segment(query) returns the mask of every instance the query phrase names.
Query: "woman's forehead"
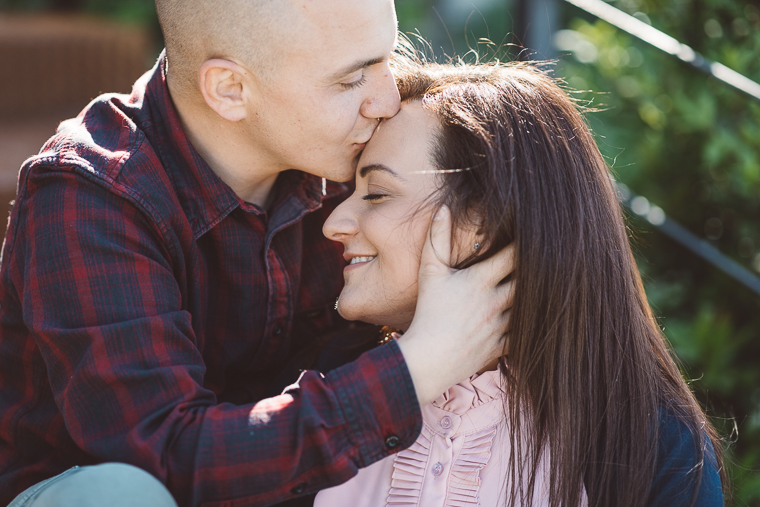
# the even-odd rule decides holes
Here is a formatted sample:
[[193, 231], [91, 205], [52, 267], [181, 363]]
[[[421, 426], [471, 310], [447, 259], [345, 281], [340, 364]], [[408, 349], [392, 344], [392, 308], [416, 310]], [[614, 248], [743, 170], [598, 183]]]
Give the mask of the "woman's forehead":
[[400, 173], [409, 174], [431, 164], [429, 158], [440, 125], [434, 114], [423, 108], [419, 101], [403, 103], [398, 114], [391, 118], [382, 121], [361, 157], [359, 168], [371, 164], [382, 164], [391, 168]]

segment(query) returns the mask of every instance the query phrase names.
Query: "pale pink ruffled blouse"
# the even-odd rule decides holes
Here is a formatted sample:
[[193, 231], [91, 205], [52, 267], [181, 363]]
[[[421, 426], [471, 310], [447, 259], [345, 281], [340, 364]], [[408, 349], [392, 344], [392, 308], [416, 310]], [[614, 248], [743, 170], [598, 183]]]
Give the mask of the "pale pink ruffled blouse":
[[[505, 505], [508, 488], [507, 471], [510, 449], [503, 403], [503, 394], [500, 386], [501, 376], [498, 371], [489, 371], [451, 388], [434, 402], [422, 408], [423, 426], [420, 436], [411, 447], [359, 471], [357, 476], [341, 485], [318, 492], [314, 507], [458, 507], [475, 506], [490, 507]], [[540, 462], [534, 497], [533, 506], [548, 505], [548, 451]], [[582, 505], [588, 505], [584, 494]]]

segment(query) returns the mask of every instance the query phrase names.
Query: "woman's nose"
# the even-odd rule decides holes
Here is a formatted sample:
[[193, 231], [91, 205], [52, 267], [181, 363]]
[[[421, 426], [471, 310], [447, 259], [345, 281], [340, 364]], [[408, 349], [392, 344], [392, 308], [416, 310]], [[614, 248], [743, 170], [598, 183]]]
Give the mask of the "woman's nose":
[[346, 241], [358, 233], [359, 225], [356, 216], [352, 211], [352, 201], [353, 195], [337, 207], [335, 209], [327, 219], [323, 227], [323, 234], [329, 239], [335, 241], [342, 242]]

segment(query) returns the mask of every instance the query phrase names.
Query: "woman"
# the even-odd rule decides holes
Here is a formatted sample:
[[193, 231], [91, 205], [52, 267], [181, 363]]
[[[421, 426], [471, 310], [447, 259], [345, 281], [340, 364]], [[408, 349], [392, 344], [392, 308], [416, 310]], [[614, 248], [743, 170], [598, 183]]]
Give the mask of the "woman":
[[536, 505], [567, 506], [722, 505], [723, 471], [718, 437], [680, 375], [650, 309], [632, 256], [612, 179], [587, 127], [572, 100], [545, 74], [528, 64], [440, 65], [399, 64], [397, 79], [404, 104], [399, 114], [381, 125], [360, 159], [355, 193], [333, 213], [324, 226], [327, 237], [343, 243], [350, 264], [345, 271], [345, 287], [336, 306], [343, 317], [404, 329], [414, 316], [420, 255], [432, 214], [451, 217], [454, 234], [452, 256], [458, 269], [487, 258], [512, 243], [516, 246], [515, 296], [502, 363], [451, 389], [423, 411], [423, 432], [411, 448], [370, 466], [346, 484], [319, 493], [315, 506], [366, 505]]

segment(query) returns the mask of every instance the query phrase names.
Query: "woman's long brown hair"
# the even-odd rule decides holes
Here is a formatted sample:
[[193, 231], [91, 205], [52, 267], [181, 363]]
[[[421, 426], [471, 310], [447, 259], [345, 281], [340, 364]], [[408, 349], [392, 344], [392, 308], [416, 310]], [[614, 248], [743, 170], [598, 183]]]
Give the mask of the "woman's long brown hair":
[[[425, 63], [405, 55], [394, 62], [401, 100], [419, 100], [440, 119], [441, 129], [431, 158], [442, 175], [434, 202], [450, 206], [455, 226], [476, 225], [483, 237], [482, 246], [463, 266], [492, 255], [513, 241], [517, 246], [516, 295], [508, 331], [505, 409], [511, 423], [508, 505], [531, 505], [537, 466], [544, 450], [549, 448], [550, 506], [578, 506], [584, 485], [591, 506], [645, 506], [655, 472], [658, 436], [658, 416], [663, 410], [681, 420], [691, 431], [700, 460], [712, 443], [725, 488], [720, 441], [683, 379], [649, 307], [627, 237], [626, 226], [610, 173], [576, 104], [551, 78], [533, 65], [523, 63], [459, 64], [442, 65]], [[695, 467], [694, 491], [685, 492], [696, 499], [702, 468]]]

